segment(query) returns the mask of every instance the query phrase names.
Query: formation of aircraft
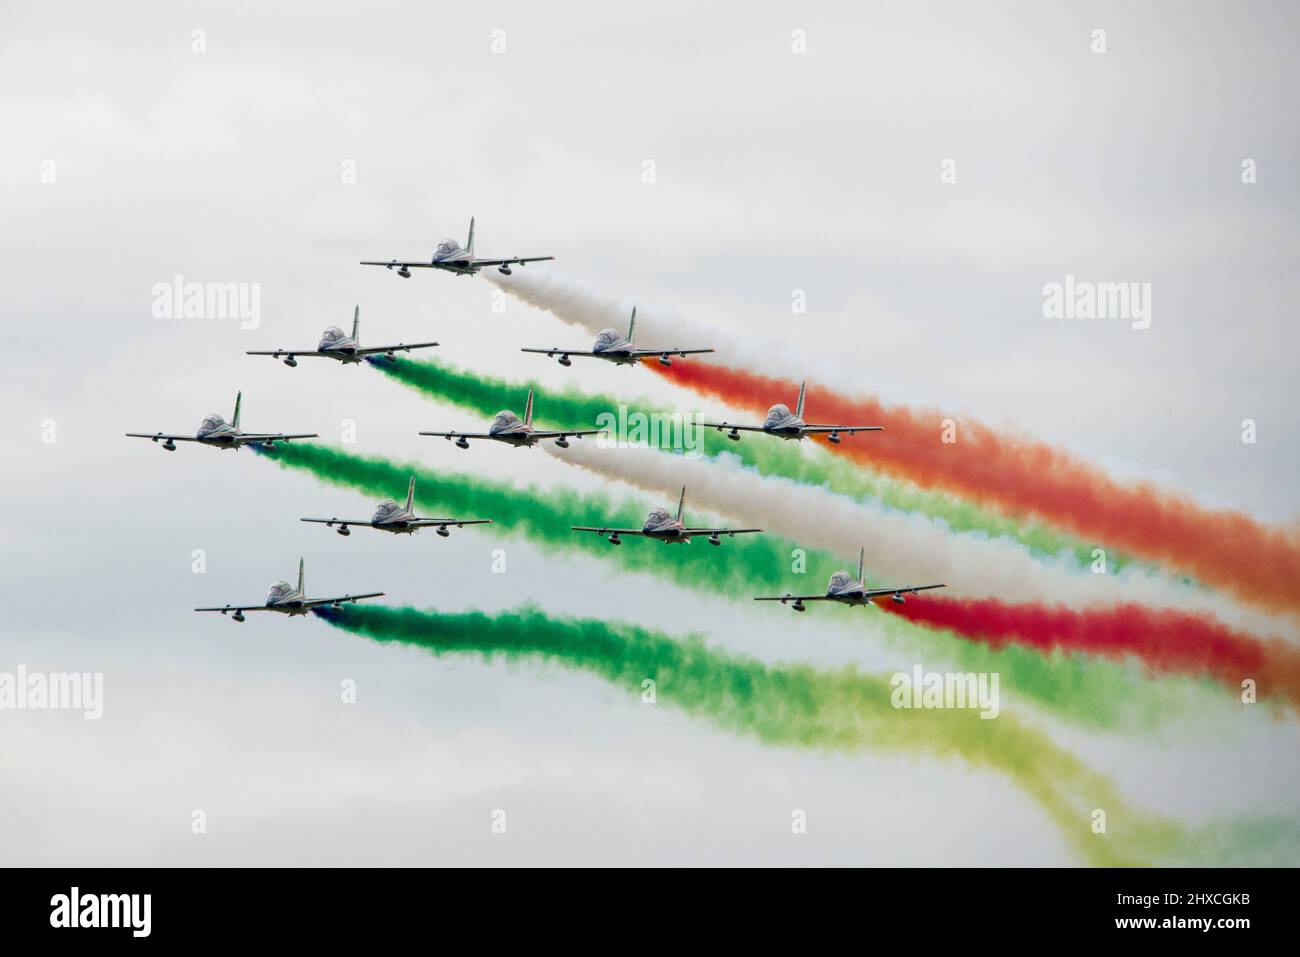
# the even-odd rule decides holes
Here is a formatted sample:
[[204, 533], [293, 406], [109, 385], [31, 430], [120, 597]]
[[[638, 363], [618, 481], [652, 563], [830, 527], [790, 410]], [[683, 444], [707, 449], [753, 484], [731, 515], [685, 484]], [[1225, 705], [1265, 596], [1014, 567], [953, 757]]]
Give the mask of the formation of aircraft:
[[[761, 528], [700, 527], [686, 524], [684, 514], [686, 489], [683, 485], [675, 514], [660, 506], [650, 510], [641, 528], [573, 526], [572, 531], [595, 533], [620, 546], [624, 536], [638, 536], [668, 543], [688, 544], [700, 536], [717, 547], [724, 536], [761, 533]], [[452, 528], [493, 523], [489, 520], [418, 516], [414, 510], [415, 476], [411, 476], [404, 506], [389, 498], [380, 502], [369, 520], [304, 517], [302, 523], [322, 524], [347, 537], [357, 525], [400, 535], [432, 527], [440, 537], [448, 537]], [[633, 307], [626, 335], [612, 328], [601, 330], [590, 350], [526, 348], [522, 352], [545, 355], [570, 368], [573, 358], [593, 358], [619, 365], [634, 365], [652, 359], [670, 367], [674, 358], [715, 352], [712, 348], [645, 349], [635, 346], [636, 311]], [[294, 368], [301, 357], [321, 357], [352, 365], [372, 356], [395, 361], [397, 353], [437, 347], [434, 341], [362, 347], [359, 335], [359, 306], [355, 307], [351, 335], [334, 325], [325, 329], [315, 348], [305, 349], [248, 350], [248, 355], [271, 356]], [[471, 440], [488, 440], [529, 448], [548, 438], [566, 449], [570, 439], [607, 433], [604, 429], [546, 430], [533, 427], [534, 393], [529, 389], [522, 419], [507, 409], [497, 414], [485, 433], [420, 431], [420, 435], [446, 438], [466, 450]], [[856, 579], [845, 570], [833, 573], [824, 594], [756, 596], [754, 600], [783, 603], [802, 613], [809, 602], [826, 601], [851, 606], [870, 606], [882, 596], [902, 605], [905, 595], [945, 587], [942, 583], [888, 587], [870, 587], [864, 578], [865, 547], [860, 550]], [[795, 409], [779, 403], [772, 406], [762, 424], [702, 423], [738, 441], [742, 432], [756, 432], [796, 440], [823, 434], [830, 443], [840, 443], [842, 435], [882, 430], [883, 426], [810, 423], [804, 420], [806, 383], [801, 382]], [[238, 394], [230, 423], [214, 412], [206, 417], [195, 436], [158, 433], [125, 433], [129, 437], [147, 438], [172, 452], [180, 441], [237, 449], [246, 445], [274, 448], [276, 443], [318, 437], [317, 433], [245, 433], [239, 428], [242, 393]], [[480, 258], [474, 252], [474, 218], [464, 247], [451, 238], [441, 241], [430, 260], [361, 261], [363, 265], [381, 265], [407, 279], [415, 268], [435, 269], [471, 276], [492, 265], [508, 276], [513, 265], [552, 260], [553, 256]], [[382, 591], [321, 598], [305, 596], [304, 563], [300, 558], [297, 586], [277, 580], [263, 603], [196, 608], [195, 612], [219, 612], [243, 623], [247, 612], [267, 611], [302, 617], [314, 608], [335, 607], [385, 595]]]
[[839, 444], [842, 434], [883, 430], [883, 426], [850, 426], [806, 423], [803, 419], [806, 381], [801, 383], [796, 408], [793, 414], [786, 405], [778, 403], [770, 408], [762, 425], [745, 425], [726, 422], [716, 423], [700, 423], [704, 427], [711, 427], [721, 431], [725, 429], [728, 439], [739, 441], [741, 431], [757, 432], [777, 436], [785, 440], [800, 440], [811, 435], [824, 434], [829, 442]]
[[400, 506], [391, 499], [381, 501], [370, 520], [350, 520], [334, 517], [329, 519], [304, 517], [301, 521], [307, 523], [319, 523], [335, 529], [339, 535], [346, 536], [351, 535], [350, 526], [368, 527], [396, 534], [411, 534], [422, 528], [434, 527], [439, 537], [449, 537], [449, 527], [463, 528], [468, 525], [490, 524], [492, 520], [480, 519], [433, 518], [415, 516], [413, 509], [413, 500], [415, 485], [415, 475], [410, 478], [405, 506]]
[[599, 359], [621, 365], [635, 365], [648, 358], [655, 358], [663, 366], [672, 366], [672, 357], [715, 352], [712, 348], [655, 350], [636, 348], [633, 342], [637, 309], [633, 308], [628, 331], [625, 336], [610, 328], [599, 331], [591, 351], [533, 348], [525, 348], [520, 351], [527, 353], [542, 354], [553, 358], [558, 356], [558, 364], [567, 367], [572, 366], [571, 357], [587, 357]]
[[292, 350], [282, 349], [271, 351], [247, 351], [247, 355], [262, 355], [280, 359], [289, 367], [296, 367], [298, 357], [321, 357], [335, 360], [345, 364], [358, 364], [367, 356], [383, 354], [389, 361], [396, 358], [395, 353], [439, 346], [438, 342], [406, 343], [361, 348], [359, 341], [359, 304], [355, 309], [351, 334], [347, 335], [338, 326], [331, 326], [325, 329], [315, 349]]
[[431, 259], [427, 261], [400, 261], [395, 259], [386, 261], [362, 261], [361, 265], [379, 265], [391, 270], [397, 269], [397, 276], [410, 279], [412, 268], [429, 268], [447, 271], [460, 275], [476, 275], [483, 267], [496, 266], [503, 275], [511, 275], [510, 265], [522, 265], [532, 262], [553, 260], [554, 256], [491, 258], [478, 258], [474, 252], [474, 219], [471, 218], [467, 242], [463, 248], [455, 239], [446, 238], [439, 243]]
[[683, 486], [675, 517], [662, 507], [653, 508], [648, 514], [643, 526], [638, 529], [607, 527], [577, 526], [571, 528], [575, 531], [592, 532], [606, 537], [612, 545], [622, 545], [622, 536], [640, 536], [668, 543], [689, 544], [692, 537], [707, 537], [709, 544], [717, 546], [721, 544], [720, 535], [731, 536], [762, 532], [760, 528], [747, 528], [739, 529], [687, 526], [684, 522], [684, 502], [687, 489]]
[[857, 577], [853, 579], [847, 571], [837, 571], [831, 576], [825, 593], [812, 595], [756, 596], [755, 601], [778, 601], [784, 605], [789, 603], [795, 612], [806, 611], [806, 602], [825, 601], [852, 606], [870, 606], [874, 604], [873, 599], [888, 595], [896, 604], [904, 604], [904, 593], [916, 594], [921, 591], [947, 587], [943, 584], [914, 585], [894, 587], [870, 587], [866, 584], [864, 569], [865, 548], [860, 550]]
[[168, 451], [176, 451], [176, 441], [194, 442], [217, 447], [238, 449], [245, 445], [257, 445], [273, 449], [276, 442], [319, 437], [317, 433], [245, 433], [240, 430], [240, 409], [242, 398], [242, 392], [237, 394], [232, 420], [228, 423], [218, 413], [211, 413], [204, 418], [198, 431], [194, 436], [162, 433], [126, 433], [126, 437], [142, 437], [157, 442], [162, 441], [162, 447]]
[[537, 430], [532, 427], [534, 396], [533, 390], [528, 391], [523, 420], [510, 410], [498, 412], [486, 433], [420, 431], [420, 435], [454, 439], [457, 447], [464, 449], [469, 448], [469, 440], [492, 440], [516, 446], [532, 447], [544, 439], [554, 439], [557, 446], [567, 449], [569, 437], [580, 438], [587, 435], [604, 434], [607, 430], [598, 429], [580, 430]]
[[352, 594], [327, 598], [306, 598], [304, 590], [304, 561], [300, 558], [297, 587], [293, 587], [286, 581], [277, 581], [271, 587], [264, 603], [247, 605], [227, 605], [215, 607], [196, 608], [195, 612], [219, 612], [223, 615], [233, 612], [233, 621], [243, 622], [247, 611], [267, 611], [293, 616], [305, 615], [314, 608], [330, 605], [335, 607], [365, 599], [383, 597], [383, 592]]

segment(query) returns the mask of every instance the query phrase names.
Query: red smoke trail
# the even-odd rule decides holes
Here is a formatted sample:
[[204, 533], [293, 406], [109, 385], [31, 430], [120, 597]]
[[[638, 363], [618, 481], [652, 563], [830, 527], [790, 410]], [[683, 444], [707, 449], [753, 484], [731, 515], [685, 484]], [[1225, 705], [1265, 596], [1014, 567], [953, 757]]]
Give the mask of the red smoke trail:
[[[1094, 466], [1038, 440], [1020, 437], [959, 415], [883, 404], [867, 397], [847, 397], [810, 384], [804, 413], [810, 422], [884, 426], [884, 431], [845, 437], [835, 451], [925, 487], [975, 499], [1014, 517], [1035, 516], [1084, 538], [1184, 572], [1207, 583], [1274, 610], [1300, 610], [1300, 540], [1290, 532], [1265, 526], [1241, 512], [1210, 510], [1146, 483], [1119, 483]], [[702, 362], [650, 367], [673, 382], [760, 414], [779, 401], [793, 407], [799, 384]], [[947, 418], [955, 420], [956, 443], [941, 441]]]
[[1300, 650], [1279, 641], [1266, 642], [1196, 614], [1127, 604], [1101, 609], [1079, 610], [1039, 604], [1007, 604], [995, 599], [961, 599], [929, 597], [900, 606], [890, 602], [879, 605], [913, 622], [932, 627], [948, 629], [997, 647], [1012, 643], [1046, 652], [1056, 650], [1083, 652], [1114, 658], [1137, 657], [1154, 673], [1176, 673], [1207, 676], [1237, 689], [1245, 678], [1255, 679], [1261, 701], [1280, 693], [1294, 706], [1300, 705]]

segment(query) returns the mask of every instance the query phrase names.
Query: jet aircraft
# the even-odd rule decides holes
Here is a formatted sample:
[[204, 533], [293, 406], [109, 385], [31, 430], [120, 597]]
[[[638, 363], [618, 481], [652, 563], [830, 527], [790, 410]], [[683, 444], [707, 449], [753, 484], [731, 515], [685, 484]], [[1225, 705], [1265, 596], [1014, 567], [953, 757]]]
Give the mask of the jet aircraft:
[[462, 528], [467, 525], [490, 524], [491, 520], [467, 520], [451, 518], [430, 518], [415, 516], [413, 509], [413, 499], [415, 484], [415, 476], [411, 476], [405, 506], [399, 506], [394, 500], [385, 500], [380, 503], [370, 520], [350, 520], [334, 518], [301, 518], [302, 522], [323, 524], [336, 530], [339, 535], [346, 536], [351, 535], [350, 526], [368, 527], [397, 534], [411, 534], [422, 528], [435, 527], [437, 536], [449, 537], [449, 527]]
[[263, 604], [237, 606], [229, 605], [214, 607], [196, 608], [195, 612], [219, 612], [223, 615], [233, 612], [233, 621], [243, 622], [247, 611], [268, 611], [293, 616], [305, 615], [314, 608], [328, 605], [338, 607], [347, 602], [354, 603], [359, 600], [384, 596], [382, 592], [343, 595], [331, 598], [310, 599], [304, 595], [304, 562], [300, 559], [297, 588], [293, 587], [286, 581], [278, 581], [273, 584]]
[[805, 397], [805, 383], [801, 382], [796, 408], [793, 414], [786, 405], [778, 403], [770, 408], [762, 425], [741, 425], [727, 422], [715, 423], [700, 423], [704, 427], [712, 427], [720, 431], [727, 430], [726, 437], [739, 442], [741, 431], [757, 432], [777, 436], [785, 440], [801, 440], [807, 436], [824, 434], [829, 442], [837, 444], [841, 441], [841, 434], [850, 434], [858, 432], [883, 430], [883, 426], [850, 426], [806, 423], [803, 418]]
[[240, 430], [240, 409], [242, 392], [237, 394], [233, 418], [228, 424], [218, 413], [212, 413], [204, 418], [195, 436], [160, 433], [125, 433], [129, 437], [144, 437], [156, 442], [162, 441], [162, 448], [168, 451], [176, 451], [176, 441], [194, 442], [225, 449], [230, 448], [238, 449], [245, 445], [255, 445], [273, 449], [275, 442], [318, 437], [316, 433], [289, 434], [285, 433], [245, 433]]
[[333, 359], [345, 364], [358, 364], [367, 356], [382, 354], [389, 360], [395, 360], [397, 351], [408, 352], [412, 350], [439, 346], [438, 342], [404, 343], [385, 346], [361, 347], [359, 341], [359, 305], [355, 309], [351, 335], [346, 335], [337, 325], [325, 329], [317, 346], [313, 349], [292, 350], [282, 349], [271, 351], [247, 351], [247, 355], [263, 355], [282, 360], [288, 367], [296, 367], [298, 357], [321, 357]]
[[485, 266], [496, 266], [503, 275], [511, 275], [511, 264], [523, 265], [532, 262], [554, 260], [553, 256], [492, 258], [478, 258], [474, 252], [474, 218], [470, 223], [467, 244], [463, 247], [453, 239], [448, 238], [440, 241], [430, 261], [361, 261], [362, 265], [379, 265], [391, 270], [397, 269], [397, 275], [403, 278], [410, 278], [412, 268], [429, 268], [447, 271], [460, 275], [475, 275]]
[[738, 534], [758, 533], [763, 530], [758, 528], [737, 529], [687, 526], [684, 522], [684, 503], [686, 490], [683, 486], [675, 517], [665, 508], [657, 507], [650, 510], [642, 527], [637, 529], [606, 527], [574, 526], [571, 530], [597, 533], [607, 537], [611, 544], [620, 546], [622, 535], [640, 536], [665, 542], [689, 544], [692, 537], [708, 536], [709, 545], [721, 545], [720, 536], [725, 535], [733, 537]]
[[850, 606], [872, 606], [874, 598], [888, 595], [896, 604], [904, 604], [904, 593], [916, 594], [920, 591], [947, 587], [943, 584], [933, 584], [887, 588], [883, 587], [872, 588], [867, 585], [864, 573], [865, 548], [860, 553], [856, 580], [846, 571], [837, 571], [829, 578], [826, 594], [808, 595], [758, 596], [755, 601], [778, 601], [784, 604], [790, 603], [793, 610], [800, 613], [806, 610], [805, 602], [816, 601], [828, 601]]

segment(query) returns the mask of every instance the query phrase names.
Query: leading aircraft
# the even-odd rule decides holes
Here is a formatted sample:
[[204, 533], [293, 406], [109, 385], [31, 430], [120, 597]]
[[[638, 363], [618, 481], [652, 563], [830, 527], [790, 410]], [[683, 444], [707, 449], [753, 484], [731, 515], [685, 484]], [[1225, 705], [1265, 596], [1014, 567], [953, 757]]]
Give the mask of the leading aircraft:
[[304, 562], [300, 560], [297, 588], [291, 587], [287, 581], [278, 581], [273, 584], [263, 604], [238, 606], [230, 605], [216, 607], [196, 608], [195, 612], [219, 612], [224, 615], [233, 611], [233, 620], [240, 623], [245, 620], [245, 611], [268, 611], [294, 616], [306, 615], [311, 609], [327, 605], [339, 607], [346, 602], [354, 603], [359, 600], [384, 596], [382, 592], [343, 595], [331, 598], [309, 599], [304, 595]]
[[532, 447], [542, 440], [554, 438], [557, 447], [569, 448], [568, 437], [581, 437], [586, 435], [605, 434], [608, 430], [597, 429], [587, 430], [535, 430], [532, 425], [534, 392], [529, 390], [526, 402], [524, 418], [522, 420], [510, 410], [503, 410], [497, 414], [487, 433], [469, 433], [421, 431], [419, 435], [456, 439], [455, 446], [466, 450], [469, 446], [469, 440], [493, 440], [516, 446]]
[[904, 593], [916, 594], [921, 591], [945, 587], [944, 583], [886, 588], [881, 587], [873, 588], [867, 586], [864, 574], [865, 549], [861, 548], [856, 580], [846, 571], [837, 571], [829, 578], [826, 594], [770, 596], [755, 597], [755, 601], [778, 601], [784, 604], [790, 603], [793, 610], [800, 613], [806, 610], [805, 602], [816, 601], [829, 601], [851, 606], [872, 606], [874, 598], [890, 595], [892, 601], [898, 604], [905, 604]]
[[397, 275], [403, 278], [410, 278], [412, 268], [429, 268], [447, 271], [462, 275], [476, 275], [484, 266], [496, 266], [503, 275], [511, 275], [511, 264], [523, 265], [532, 262], [554, 260], [552, 256], [493, 258], [479, 258], [474, 255], [474, 219], [471, 218], [467, 243], [463, 248], [456, 240], [448, 238], [440, 241], [430, 261], [361, 261], [362, 265], [380, 265], [390, 270], [397, 269]]
[[355, 306], [351, 336], [347, 335], [336, 325], [325, 329], [315, 349], [294, 350], [280, 349], [273, 351], [247, 351], [247, 355], [265, 355], [280, 359], [289, 367], [296, 367], [298, 357], [321, 357], [333, 359], [345, 364], [359, 364], [365, 357], [382, 353], [390, 360], [396, 360], [395, 352], [439, 346], [438, 342], [429, 342], [368, 347], [362, 348], [359, 343], [359, 306]]
[[283, 433], [243, 433], [239, 427], [242, 392], [238, 394], [231, 422], [227, 423], [218, 413], [212, 413], [204, 418], [197, 434], [193, 436], [160, 433], [125, 433], [129, 437], [144, 437], [156, 442], [162, 441], [162, 448], [168, 451], [176, 451], [176, 441], [195, 442], [220, 448], [231, 448], [238, 449], [245, 445], [255, 445], [273, 449], [275, 442], [318, 437], [316, 433], [291, 434]]
[[523, 348], [523, 352], [558, 357], [559, 365], [567, 367], [572, 366], [571, 357], [591, 357], [622, 365], [635, 365], [648, 358], [655, 358], [663, 366], [672, 366], [672, 356], [684, 357], [688, 355], [714, 352], [713, 348], [656, 350], [636, 349], [633, 342], [636, 312], [633, 307], [629, 328], [626, 337], [610, 327], [599, 332], [591, 351], [531, 348]]
[[665, 543], [678, 543], [689, 544], [693, 536], [707, 536], [709, 544], [717, 546], [721, 544], [720, 535], [727, 535], [733, 537], [738, 534], [758, 533], [763, 530], [758, 528], [735, 529], [706, 527], [692, 527], [684, 525], [684, 503], [686, 490], [683, 486], [675, 518], [665, 508], [657, 507], [649, 512], [641, 529], [577, 526], [571, 529], [577, 531], [593, 532], [607, 537], [612, 545], [621, 545], [621, 536], [627, 535], [638, 536], [659, 540]]
[[461, 528], [467, 525], [490, 524], [492, 520], [465, 520], [450, 518], [427, 518], [416, 516], [413, 511], [413, 499], [415, 484], [415, 476], [411, 476], [405, 506], [400, 506], [393, 500], [385, 500], [380, 503], [370, 520], [349, 520], [314, 518], [301, 518], [302, 522], [323, 524], [336, 530], [339, 535], [350, 536], [350, 526], [368, 527], [397, 534], [410, 534], [427, 527], [435, 527], [437, 536], [449, 537], [449, 526]]
[[728, 439], [740, 441], [740, 431], [759, 432], [777, 436], [785, 440], [801, 440], [809, 435], [825, 434], [828, 442], [839, 444], [841, 434], [850, 434], [858, 432], [883, 430], [883, 426], [848, 426], [806, 423], [803, 419], [806, 382], [801, 382], [796, 408], [793, 414], [786, 405], [778, 403], [770, 408], [762, 425], [740, 425], [726, 422], [716, 423], [700, 423], [704, 427], [713, 427], [720, 431], [726, 429]]

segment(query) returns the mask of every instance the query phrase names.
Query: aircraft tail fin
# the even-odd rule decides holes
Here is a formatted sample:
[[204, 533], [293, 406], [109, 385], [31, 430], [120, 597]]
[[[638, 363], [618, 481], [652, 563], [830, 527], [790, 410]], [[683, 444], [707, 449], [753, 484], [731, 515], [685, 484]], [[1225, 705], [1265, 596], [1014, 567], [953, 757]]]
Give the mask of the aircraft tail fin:
[[806, 379], [801, 384], [796, 407], [795, 414], [796, 418], [802, 418], [804, 413]]
[[636, 307], [633, 307], [627, 337], [628, 342], [631, 343], [634, 341], [634, 332], [636, 316]]
[[524, 416], [524, 424], [531, 427], [533, 416], [534, 392], [530, 388], [527, 397]]
[[359, 329], [359, 304], [354, 309], [354, 319], [352, 329], [352, 339], [356, 342]]
[[410, 479], [405, 507], [408, 512], [412, 509], [415, 484], [415, 477], [413, 474]]
[[683, 521], [684, 515], [684, 503], [686, 491], [686, 487], [683, 486], [679, 500], [676, 517], [679, 522]]
[[236, 402], [231, 424], [234, 429], [238, 430], [240, 425], [240, 420], [242, 396], [242, 391], [237, 393]]
[[474, 251], [474, 241], [475, 221], [472, 216], [470, 224], [466, 246], [466, 252], [472, 256]]
[[304, 590], [305, 586], [304, 564], [304, 560], [300, 557], [297, 589], [300, 594], [305, 594]]
[[860, 546], [860, 553], [858, 566], [857, 579], [858, 582], [864, 582], [864, 568], [865, 548]]

